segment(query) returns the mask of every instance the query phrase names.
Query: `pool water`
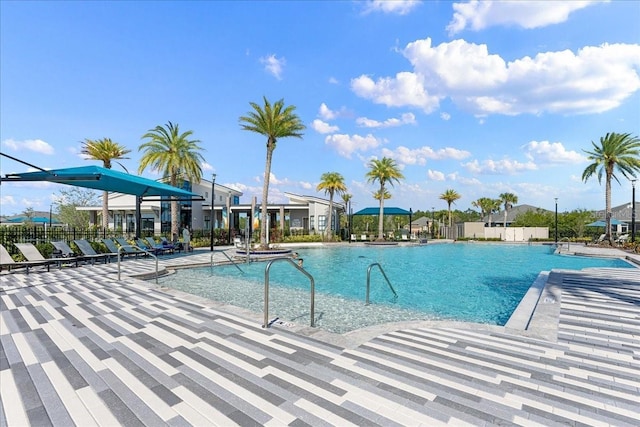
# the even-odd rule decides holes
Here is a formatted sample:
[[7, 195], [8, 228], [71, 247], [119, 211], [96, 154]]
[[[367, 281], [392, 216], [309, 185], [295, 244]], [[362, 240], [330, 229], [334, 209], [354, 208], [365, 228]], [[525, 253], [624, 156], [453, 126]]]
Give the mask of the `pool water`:
[[[454, 320], [504, 325], [540, 272], [555, 269], [580, 269], [592, 267], [632, 267], [624, 260], [556, 255], [552, 246], [532, 245], [476, 244], [440, 244], [435, 245], [382, 247], [360, 246], [346, 246], [297, 250], [299, 257], [304, 259], [304, 268], [314, 277], [316, 292], [316, 317], [320, 313], [318, 325], [333, 331], [342, 332], [373, 324], [398, 320]], [[162, 279], [164, 285], [259, 312], [263, 311], [263, 296], [266, 264], [262, 262], [240, 265], [241, 270], [231, 265], [181, 270], [176, 275]], [[309, 310], [309, 279], [286, 262], [275, 262], [270, 269], [271, 304], [270, 313], [302, 324], [308, 322]], [[380, 264], [398, 295], [397, 300], [380, 272], [375, 266], [371, 271], [370, 290], [370, 306], [364, 308], [368, 267], [373, 263]]]

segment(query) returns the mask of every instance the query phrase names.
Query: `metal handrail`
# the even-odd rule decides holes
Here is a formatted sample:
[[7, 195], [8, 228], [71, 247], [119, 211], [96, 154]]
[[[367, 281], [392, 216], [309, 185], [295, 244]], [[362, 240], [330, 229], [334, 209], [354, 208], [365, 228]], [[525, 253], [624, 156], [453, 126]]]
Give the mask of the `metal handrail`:
[[211, 272], [212, 270], [214, 265], [213, 260], [215, 254], [218, 253], [222, 253], [239, 271], [244, 274], [245, 273], [229, 255], [223, 250], [222, 251], [218, 251], [214, 250], [211, 255], [210, 264]]
[[146, 253], [151, 256], [155, 259], [155, 266], [156, 270], [155, 279], [156, 284], [158, 284], [158, 260], [157, 256], [148, 251], [147, 250], [135, 245], [125, 245], [118, 248], [118, 281], [122, 280], [121, 279], [121, 259], [120, 252], [127, 248], [134, 248]]
[[312, 276], [302, 267], [296, 263], [290, 258], [277, 258], [268, 262], [267, 266], [265, 268], [265, 279], [264, 302], [264, 321], [263, 328], [268, 328], [270, 324], [268, 319], [269, 315], [268, 311], [269, 303], [269, 273], [272, 263], [279, 261], [287, 261], [295, 267], [306, 276], [310, 279], [310, 314], [311, 318], [310, 323], [310, 327], [315, 327], [315, 282]]
[[570, 252], [570, 239], [569, 237], [565, 237], [565, 238], [561, 239], [561, 242], [558, 249], [558, 253], [560, 253], [562, 249], [562, 240], [563, 242], [566, 238], [567, 243], [567, 252]]
[[370, 277], [371, 271], [374, 266], [377, 266], [381, 272], [393, 294], [396, 300], [398, 296], [395, 290], [389, 280], [386, 274], [379, 263], [373, 263], [368, 267], [367, 272], [366, 295], [365, 305], [369, 305], [370, 283]]

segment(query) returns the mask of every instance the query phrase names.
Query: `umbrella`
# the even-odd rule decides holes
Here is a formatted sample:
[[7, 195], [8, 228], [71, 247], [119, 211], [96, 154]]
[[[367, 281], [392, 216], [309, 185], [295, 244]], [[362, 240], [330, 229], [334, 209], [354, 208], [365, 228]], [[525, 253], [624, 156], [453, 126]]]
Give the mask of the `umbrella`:
[[[587, 226], [592, 227], [605, 227], [606, 225], [606, 221], [600, 220], [594, 222], [593, 223], [587, 224]], [[611, 221], [611, 225], [618, 225], [622, 224], [622, 222], [614, 218], [612, 218]]]
[[[21, 216], [23, 217], [18, 217], [7, 220], [7, 222], [14, 223], [23, 223], [28, 222], [40, 224], [49, 224], [50, 222], [49, 218], [47, 217], [35, 217], [29, 218], [25, 216]], [[51, 223], [54, 224], [58, 224], [60, 223], [57, 219], [52, 219]]]

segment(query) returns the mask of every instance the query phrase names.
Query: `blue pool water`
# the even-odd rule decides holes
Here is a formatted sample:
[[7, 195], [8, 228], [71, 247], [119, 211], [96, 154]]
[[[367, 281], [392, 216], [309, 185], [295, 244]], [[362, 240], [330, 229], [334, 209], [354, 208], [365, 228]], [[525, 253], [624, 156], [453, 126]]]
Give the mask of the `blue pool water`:
[[[540, 272], [554, 269], [579, 269], [591, 267], [632, 267], [622, 260], [555, 255], [551, 246], [471, 244], [441, 244], [437, 245], [382, 247], [346, 246], [326, 248], [298, 249], [299, 256], [304, 259], [304, 267], [315, 279], [317, 300], [321, 300], [322, 295], [330, 295], [338, 299], [331, 304], [346, 304], [352, 302], [362, 306], [365, 299], [367, 269], [373, 263], [380, 263], [399, 296], [396, 300], [377, 268], [371, 269], [371, 304], [406, 310], [411, 313], [411, 319], [423, 313], [425, 319], [445, 319], [504, 325]], [[242, 272], [233, 266], [219, 266], [179, 271], [177, 277], [164, 281], [167, 285], [214, 299], [222, 297], [208, 294], [218, 288], [229, 288], [225, 282], [237, 290], [240, 282], [254, 288], [253, 295], [239, 299], [263, 299], [265, 263], [256, 262], [248, 265], [241, 264]], [[300, 292], [296, 298], [308, 301], [309, 280], [287, 262], [276, 262], [270, 267], [270, 288]], [[242, 300], [229, 302], [242, 305]]]

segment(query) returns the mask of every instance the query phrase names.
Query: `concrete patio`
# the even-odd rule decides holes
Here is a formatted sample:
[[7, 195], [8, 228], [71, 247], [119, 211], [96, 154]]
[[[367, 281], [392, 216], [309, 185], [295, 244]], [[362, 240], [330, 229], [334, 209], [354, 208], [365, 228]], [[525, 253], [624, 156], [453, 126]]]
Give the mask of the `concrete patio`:
[[[116, 263], [0, 275], [0, 426], [176, 425], [362, 426], [509, 425], [568, 425], [637, 426], [640, 418], [640, 272], [635, 269], [591, 269], [580, 271], [552, 271], [528, 330], [463, 323], [422, 322], [336, 337], [304, 328], [262, 328], [261, 314], [229, 309], [221, 304], [163, 288], [131, 276], [155, 270], [151, 260], [128, 260], [122, 263], [123, 279], [118, 281]], [[211, 253], [197, 250], [194, 254], [160, 257], [160, 267], [207, 263]], [[216, 253], [216, 261], [227, 259]]]

